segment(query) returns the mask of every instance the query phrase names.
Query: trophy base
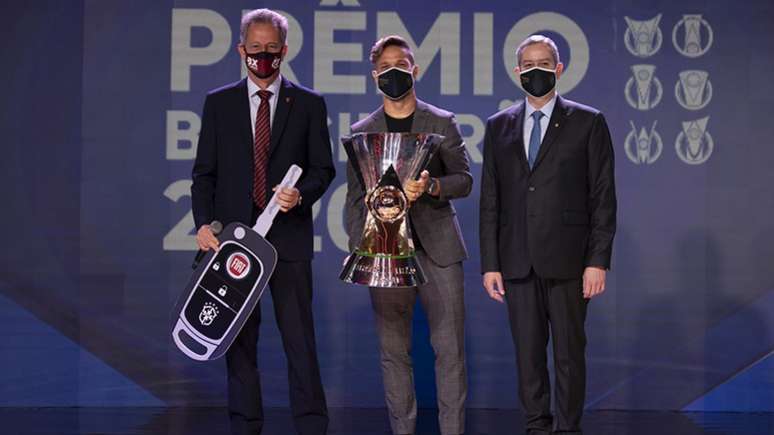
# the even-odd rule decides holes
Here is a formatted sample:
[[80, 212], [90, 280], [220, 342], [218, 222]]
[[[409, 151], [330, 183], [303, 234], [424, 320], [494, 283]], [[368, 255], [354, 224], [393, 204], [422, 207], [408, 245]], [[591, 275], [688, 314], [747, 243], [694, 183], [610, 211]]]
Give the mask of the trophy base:
[[415, 255], [400, 257], [394, 257], [378, 255], [365, 255], [355, 252], [348, 256], [339, 278], [345, 282], [372, 287], [380, 287], [393, 288], [412, 287], [425, 284], [427, 281], [424, 273]]

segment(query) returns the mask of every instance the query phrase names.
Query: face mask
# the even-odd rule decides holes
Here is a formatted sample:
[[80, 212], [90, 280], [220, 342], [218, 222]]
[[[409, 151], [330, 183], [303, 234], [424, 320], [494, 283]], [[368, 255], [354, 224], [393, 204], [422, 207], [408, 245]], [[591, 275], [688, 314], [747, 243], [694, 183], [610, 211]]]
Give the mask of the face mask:
[[555, 70], [547, 69], [539, 67], [534, 67], [521, 72], [520, 75], [521, 84], [524, 90], [531, 95], [537, 98], [543, 97], [554, 89], [556, 85], [556, 74]]
[[264, 51], [251, 54], [246, 52], [245, 63], [249, 70], [260, 79], [265, 79], [271, 76], [279, 69], [281, 61], [281, 52], [273, 53]]
[[384, 71], [377, 76], [377, 85], [382, 94], [393, 100], [400, 100], [406, 96], [413, 87], [414, 83], [413, 74], [409, 71], [397, 67], [393, 67]]

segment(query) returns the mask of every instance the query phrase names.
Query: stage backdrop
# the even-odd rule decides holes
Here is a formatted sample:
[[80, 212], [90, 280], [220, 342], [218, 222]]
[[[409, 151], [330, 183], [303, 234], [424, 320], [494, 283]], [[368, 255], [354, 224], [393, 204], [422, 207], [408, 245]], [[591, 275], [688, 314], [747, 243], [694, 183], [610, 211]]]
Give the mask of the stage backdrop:
[[[421, 99], [457, 113], [472, 164], [475, 187], [470, 197], [455, 203], [471, 258], [466, 263], [466, 328], [470, 407], [513, 407], [517, 405], [514, 354], [504, 307], [487, 298], [480, 284], [477, 212], [484, 126], [488, 116], [523, 97], [512, 72], [518, 42], [537, 31], [555, 38], [567, 68], [558, 86], [561, 95], [597, 107], [606, 115], [615, 145], [620, 224], [606, 293], [590, 303], [588, 321], [588, 408], [596, 409], [774, 411], [774, 257], [772, 176], [774, 124], [769, 116], [774, 103], [774, 5], [769, 1], [558, 1], [552, 2], [335, 0], [266, 2], [194, 0], [131, 2], [127, 1], [11, 2], [0, 14], [3, 89], [0, 229], [4, 229], [0, 279], [0, 406], [153, 406], [220, 405], [225, 404], [224, 362], [192, 362], [175, 349], [169, 338], [170, 309], [191, 272], [194, 245], [189, 186], [205, 92], [244, 76], [236, 48], [242, 12], [257, 7], [277, 8], [289, 18], [288, 55], [282, 69], [284, 76], [326, 95], [333, 153], [339, 175], [315, 209], [315, 315], [319, 356], [330, 406], [384, 406], [373, 316], [367, 290], [337, 281], [347, 242], [343, 226], [346, 156], [339, 143], [351, 123], [379, 106], [367, 58], [370, 45], [383, 34], [400, 34], [412, 43], [421, 72], [416, 88]], [[266, 406], [287, 404], [286, 366], [269, 296], [264, 298], [259, 357]], [[433, 358], [426, 321], [419, 310], [414, 323], [414, 367], [421, 406], [434, 406]]]

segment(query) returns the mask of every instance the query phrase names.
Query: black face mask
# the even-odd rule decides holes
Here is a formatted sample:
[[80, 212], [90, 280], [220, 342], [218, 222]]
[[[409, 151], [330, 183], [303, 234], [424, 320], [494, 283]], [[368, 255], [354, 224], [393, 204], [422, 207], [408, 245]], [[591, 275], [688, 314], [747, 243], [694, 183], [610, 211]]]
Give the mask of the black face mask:
[[413, 87], [414, 83], [413, 75], [408, 71], [397, 67], [393, 67], [384, 71], [377, 76], [377, 81], [378, 87], [382, 94], [393, 100], [400, 100], [406, 96]]
[[521, 84], [524, 90], [531, 95], [537, 98], [543, 97], [554, 89], [556, 85], [556, 73], [554, 70], [546, 69], [539, 67], [534, 67], [521, 72], [520, 76]]

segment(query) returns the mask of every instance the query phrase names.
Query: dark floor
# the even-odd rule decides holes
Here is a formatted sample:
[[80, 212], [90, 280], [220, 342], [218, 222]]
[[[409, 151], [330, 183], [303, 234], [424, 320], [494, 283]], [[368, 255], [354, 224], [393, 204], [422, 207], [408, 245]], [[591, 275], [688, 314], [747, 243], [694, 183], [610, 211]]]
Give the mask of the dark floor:
[[[184, 435], [228, 435], [226, 411], [221, 408], [0, 408], [0, 435], [162, 435], [167, 434]], [[592, 411], [585, 416], [583, 426], [585, 435], [690, 435], [699, 434], [774, 435], [774, 414], [645, 412], [641, 411]], [[390, 435], [385, 409], [347, 408], [335, 408], [330, 410], [331, 421], [329, 435]], [[467, 413], [468, 435], [510, 435], [523, 433], [523, 418], [518, 410], [470, 409]], [[282, 408], [266, 409], [266, 422], [263, 435], [294, 435], [289, 409]], [[417, 435], [439, 435], [435, 409], [422, 409], [419, 415]]]

